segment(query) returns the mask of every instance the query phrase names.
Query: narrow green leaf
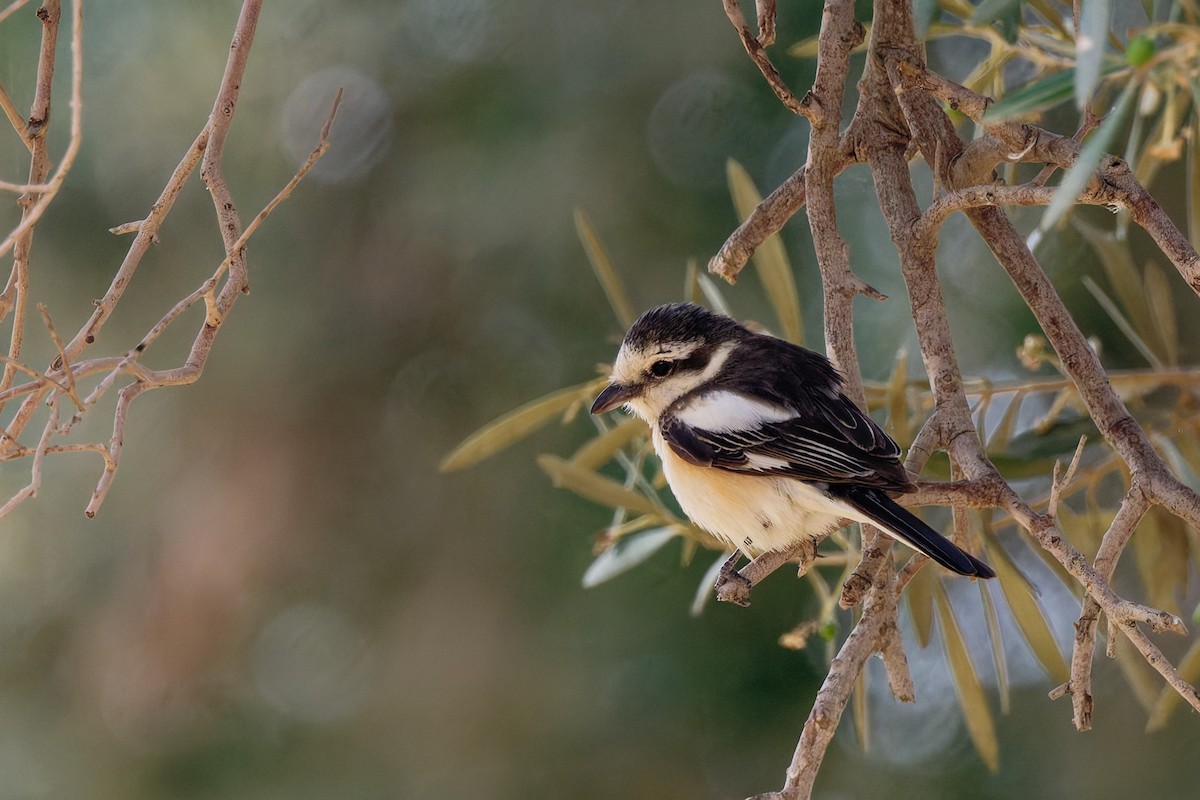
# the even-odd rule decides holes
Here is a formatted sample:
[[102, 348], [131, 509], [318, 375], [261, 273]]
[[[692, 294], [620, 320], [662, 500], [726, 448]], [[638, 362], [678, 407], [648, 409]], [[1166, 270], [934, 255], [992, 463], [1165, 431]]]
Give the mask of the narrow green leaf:
[[1111, 111], [1083, 146], [1075, 162], [1064, 175], [1039, 224], [1039, 230], [1046, 231], [1055, 226], [1072, 207], [1093, 176], [1097, 166], [1131, 110], [1138, 86], [1137, 82], [1129, 81]]
[[[1146, 732], [1150, 733], [1160, 730], [1165, 727], [1173, 711], [1178, 705], [1182, 698], [1173, 688], [1168, 685], [1163, 686], [1151, 710], [1151, 714], [1146, 726]], [[1200, 677], [1200, 639], [1196, 639], [1191, 645], [1179, 663], [1177, 669], [1183, 679], [1194, 686]]]
[[[760, 244], [752, 258], [769, 300], [781, 327], [784, 338], [796, 344], [803, 344], [803, 326], [798, 294], [792, 270], [779, 234], [773, 234]], [[748, 173], [737, 161], [730, 159], [727, 163], [727, 176], [731, 194], [739, 218], [745, 221], [762, 199]]]
[[1026, 5], [1034, 10], [1044, 19], [1048, 22], [1061, 33], [1067, 34], [1067, 25], [1062, 15], [1059, 11], [1053, 4], [1052, 0], [1026, 0]]
[[999, 586], [1017, 624], [1030, 648], [1052, 680], [1057, 683], [1064, 683], [1069, 678], [1069, 668], [1044, 613], [1036, 600], [1032, 583], [1014, 564], [1002, 546], [997, 546], [988, 549], [989, 562], [997, 572]]
[[1147, 262], [1143, 271], [1143, 281], [1145, 285], [1145, 306], [1153, 312], [1151, 316], [1159, 344], [1159, 351], [1167, 365], [1174, 366], [1178, 364], [1178, 351], [1179, 345], [1177, 320], [1174, 302], [1174, 295], [1166, 273], [1153, 262]]
[[1101, 66], [1112, 13], [1111, 0], [1088, 0], [1081, 4], [1079, 34], [1076, 44], [1076, 69], [1074, 85], [1075, 100], [1077, 109], [1082, 110], [1090, 100], [1101, 77]]
[[938, 580], [933, 585], [939, 623], [948, 662], [963, 713], [968, 733], [982, 761], [991, 772], [997, 772], [999, 764], [999, 747], [993, 719], [985, 694], [943, 587]]
[[987, 109], [983, 119], [984, 123], [994, 123], [1017, 116], [1030, 115], [1041, 112], [1058, 105], [1072, 96], [1074, 81], [1074, 69], [1068, 68], [1031, 81], [1017, 91], [1011, 92]]
[[574, 215], [578, 235], [593, 269], [618, 320], [624, 328], [628, 328], [633, 322], [636, 316], [623, 283], [612, 264], [595, 230], [585, 212], [576, 207]]
[[549, 475], [556, 487], [565, 488], [591, 501], [613, 508], [624, 508], [637, 513], [650, 514], [659, 513], [659, 508], [646, 496], [627, 488], [620, 483], [591, 471], [577, 467], [571, 463], [553, 455], [545, 454], [538, 457], [537, 462], [540, 468]]
[[616, 453], [637, 435], [647, 431], [646, 424], [639, 419], [630, 417], [621, 421], [611, 429], [591, 439], [579, 448], [571, 459], [571, 463], [578, 468], [594, 471], [610, 461]]
[[606, 385], [606, 379], [596, 379], [586, 383], [564, 389], [529, 402], [489, 423], [471, 435], [442, 460], [439, 466], [440, 472], [450, 472], [468, 467], [523, 439], [570, 409], [571, 405], [590, 403], [593, 396]]
[[629, 570], [647, 560], [678, 534], [678, 528], [672, 525], [650, 530], [623, 538], [604, 551], [589, 565], [582, 578], [582, 588], [592, 588]]

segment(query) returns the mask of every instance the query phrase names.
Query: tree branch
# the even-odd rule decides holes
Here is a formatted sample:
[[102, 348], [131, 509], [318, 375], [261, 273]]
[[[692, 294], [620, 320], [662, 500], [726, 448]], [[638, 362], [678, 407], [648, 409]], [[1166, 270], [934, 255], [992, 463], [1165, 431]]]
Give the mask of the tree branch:
[[[1200, 711], [1200, 697], [1141, 630], [1186, 633], [1182, 620], [1172, 614], [1119, 597], [1110, 586], [1113, 568], [1147, 510], [1156, 503], [1193, 525], [1200, 523], [1200, 496], [1173, 475], [1130, 412], [1055, 289], [999, 206], [1047, 204], [1057, 190], [1044, 186], [1044, 176], [1020, 187], [997, 184], [995, 167], [1020, 160], [1066, 169], [1076, 161], [1089, 117], [1076, 137], [1061, 136], [1020, 122], [984, 120], [990, 100], [928, 71], [913, 31], [911, 7], [901, 0], [876, 0], [858, 107], [844, 134], [837, 131], [851, 50], [863, 39], [850, 2], [830, 1], [823, 10], [815, 85], [805, 97], [805, 115], [813, 127], [806, 166], [773, 192], [728, 239], [708, 268], [732, 282], [755, 248], [803, 206], [807, 213], [824, 288], [826, 352], [847, 378], [847, 393], [860, 404], [864, 398], [853, 337], [852, 299], [866, 290], [852, 272], [833, 202], [833, 180], [849, 164], [864, 160], [870, 165], [883, 215], [898, 254], [935, 408], [910, 448], [906, 464], [916, 475], [933, 452], [945, 448], [961, 481], [922, 485], [907, 501], [1002, 510], [1027, 531], [1085, 590], [1069, 682], [1077, 728], [1086, 729], [1091, 713], [1090, 675], [1097, 617], [1102, 612], [1186, 701]], [[1036, 513], [988, 460], [964, 386], [934, 262], [940, 227], [955, 211], [963, 211], [1008, 274], [1043, 329], [1063, 369], [1106, 442], [1129, 468], [1131, 484], [1092, 564], [1062, 535], [1054, 516], [1083, 450], [1081, 442], [1065, 477], [1052, 476], [1047, 514]], [[863, 600], [863, 614], [835, 658], [804, 727], [782, 791], [759, 797], [809, 798], [817, 770], [867, 656], [883, 653], [894, 692], [912, 694], [895, 626], [895, 595], [921, 564], [914, 558], [897, 582], [886, 546], [866, 535], [860, 564], [842, 592], [843, 605]], [[1193, 288], [1200, 294], [1200, 257], [1122, 160], [1108, 157], [1078, 202], [1127, 207]], [[919, 207], [907, 164], [915, 150], [932, 166], [937, 184], [951, 190], [923, 210]], [[771, 82], [760, 48], [735, 1], [724, 4], [748, 52]], [[984, 126], [983, 135], [964, 145], [938, 101], [962, 111]]]

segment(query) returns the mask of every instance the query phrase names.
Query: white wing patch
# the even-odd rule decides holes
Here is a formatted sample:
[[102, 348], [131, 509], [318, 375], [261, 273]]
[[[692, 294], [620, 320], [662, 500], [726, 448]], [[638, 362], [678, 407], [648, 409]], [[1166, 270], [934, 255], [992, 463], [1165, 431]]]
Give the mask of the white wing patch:
[[790, 462], [785, 459], [754, 453], [746, 453], [747, 467], [753, 470], [761, 470], [766, 471], [786, 469], [790, 466]]
[[784, 422], [794, 417], [794, 413], [786, 408], [728, 390], [723, 390], [703, 394], [674, 414], [684, 424], [692, 428], [719, 433], [730, 433], [740, 431], [752, 431], [766, 424]]

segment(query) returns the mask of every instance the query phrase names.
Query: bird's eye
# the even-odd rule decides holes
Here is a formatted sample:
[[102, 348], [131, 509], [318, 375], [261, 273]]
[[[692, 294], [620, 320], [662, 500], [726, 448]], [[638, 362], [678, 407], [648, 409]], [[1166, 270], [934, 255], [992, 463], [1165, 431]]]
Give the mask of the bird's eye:
[[660, 378], [665, 377], [673, 371], [674, 363], [667, 360], [660, 360], [655, 362], [650, 366], [649, 371], [652, 376]]

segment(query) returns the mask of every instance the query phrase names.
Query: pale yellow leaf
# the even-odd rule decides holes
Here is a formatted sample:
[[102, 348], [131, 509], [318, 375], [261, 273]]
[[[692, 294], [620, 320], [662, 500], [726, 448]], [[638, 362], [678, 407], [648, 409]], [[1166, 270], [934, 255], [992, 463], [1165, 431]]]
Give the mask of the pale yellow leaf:
[[908, 407], [908, 353], [902, 348], [897, 353], [895, 364], [887, 388], [887, 403], [892, 435], [899, 442], [905, 446], [912, 441], [912, 433]]
[[996, 671], [1001, 713], [1007, 715], [1010, 705], [1010, 688], [1007, 662], [1002, 634], [997, 610], [989, 588], [991, 582], [983, 581], [976, 581], [983, 605], [991, 646], [993, 661]]
[[1043, 610], [1036, 601], [1031, 583], [1018, 569], [1001, 546], [988, 549], [989, 562], [996, 571], [1000, 587], [1016, 622], [1033, 653], [1055, 683], [1065, 683], [1069, 676], [1068, 666]]
[[591, 439], [579, 448], [570, 460], [572, 464], [580, 468], [593, 471], [598, 469], [612, 459], [616, 453], [637, 435], [648, 431], [646, 424], [639, 419], [630, 417], [621, 421], [611, 429]]
[[591, 501], [613, 508], [624, 508], [634, 512], [646, 514], [659, 514], [659, 508], [646, 496], [627, 488], [620, 483], [591, 471], [577, 467], [571, 463], [554, 455], [545, 454], [538, 457], [537, 462], [540, 468], [549, 475], [556, 487], [565, 488]]
[[601, 242], [585, 212], [576, 207], [574, 216], [578, 235], [591, 265], [618, 320], [627, 329], [635, 319], [635, 312], [623, 283], [612, 264]]
[[938, 581], [933, 581], [934, 595], [945, 651], [966, 724], [968, 734], [986, 767], [992, 772], [997, 772], [999, 764], [999, 746], [992, 715], [984, 692], [942, 584]]
[[932, 582], [936, 580], [935, 570], [929, 569], [921, 569], [914, 575], [905, 588], [904, 592], [912, 619], [919, 646], [923, 648], [927, 647], [931, 639], [933, 620], [933, 607]]
[[534, 400], [492, 421], [471, 435], [442, 460], [439, 469], [443, 472], [449, 472], [470, 466], [521, 440], [578, 404], [590, 404], [595, 395], [606, 385], [607, 380], [599, 378], [588, 382], [561, 390]]
[[[799, 298], [791, 266], [779, 234], [773, 234], [760, 244], [752, 258], [785, 339], [798, 344], [803, 344], [803, 326]], [[737, 161], [730, 159], [727, 163], [727, 176], [732, 197], [739, 219], [745, 220], [763, 199], [748, 173]]]

